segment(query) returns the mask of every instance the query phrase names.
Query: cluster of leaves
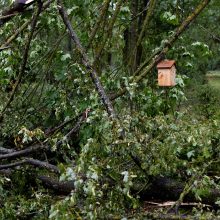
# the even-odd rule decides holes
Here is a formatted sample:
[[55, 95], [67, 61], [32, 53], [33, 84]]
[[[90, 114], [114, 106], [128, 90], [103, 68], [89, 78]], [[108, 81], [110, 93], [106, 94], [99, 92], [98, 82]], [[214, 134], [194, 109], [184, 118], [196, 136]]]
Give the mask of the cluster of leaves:
[[[115, 134], [110, 132], [112, 129], [112, 124], [105, 121], [101, 118], [93, 117], [89, 123], [93, 123], [98, 120], [102, 125], [95, 129], [86, 126], [82, 131], [84, 135], [92, 132], [99, 139], [87, 138], [87, 143], [81, 143], [81, 152], [73, 167], [65, 167], [61, 176], [61, 180], [70, 180], [74, 181], [75, 189], [69, 197], [62, 201], [57, 202], [51, 207], [50, 216], [53, 219], [61, 219], [68, 215], [69, 218], [103, 218], [107, 216], [112, 219], [114, 216], [127, 217], [126, 213], [127, 209], [133, 209], [139, 206], [138, 198], [131, 194], [131, 190], [144, 188], [148, 182], [148, 176], [156, 176], [161, 174], [180, 178], [186, 180], [199, 173], [204, 164], [208, 164], [215, 163], [220, 152], [219, 141], [220, 134], [217, 130], [220, 120], [208, 121], [200, 121], [190, 118], [188, 114], [176, 117], [159, 115], [153, 118], [145, 116], [127, 117], [123, 121], [128, 134], [126, 140], [115, 140]], [[198, 198], [204, 195], [210, 187], [217, 187], [215, 179], [206, 175], [212, 167], [208, 167], [202, 177], [195, 181], [193, 190]], [[140, 169], [130, 155], [135, 155], [141, 163]]]

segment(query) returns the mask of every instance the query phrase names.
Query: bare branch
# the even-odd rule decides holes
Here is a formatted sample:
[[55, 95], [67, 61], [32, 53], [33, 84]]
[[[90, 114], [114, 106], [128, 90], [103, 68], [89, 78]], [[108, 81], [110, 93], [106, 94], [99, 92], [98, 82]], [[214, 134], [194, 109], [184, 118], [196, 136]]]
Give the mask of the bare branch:
[[22, 150], [13, 152], [6, 154], [0, 155], [0, 160], [5, 159], [11, 159], [19, 157], [25, 156], [32, 153], [36, 152], [40, 150], [44, 150], [45, 148], [45, 150], [49, 148], [46, 144], [46, 146], [44, 145], [37, 144], [35, 145]]
[[24, 158], [26, 159], [9, 164], [0, 165], [0, 170], [2, 170], [12, 168], [23, 165], [27, 164], [32, 165], [36, 167], [44, 168], [51, 171], [59, 174], [60, 172], [60, 171], [56, 166], [43, 161], [38, 160], [31, 158]]
[[11, 153], [16, 151], [13, 149], [3, 148], [5, 147], [0, 147], [0, 154], [6, 154]]

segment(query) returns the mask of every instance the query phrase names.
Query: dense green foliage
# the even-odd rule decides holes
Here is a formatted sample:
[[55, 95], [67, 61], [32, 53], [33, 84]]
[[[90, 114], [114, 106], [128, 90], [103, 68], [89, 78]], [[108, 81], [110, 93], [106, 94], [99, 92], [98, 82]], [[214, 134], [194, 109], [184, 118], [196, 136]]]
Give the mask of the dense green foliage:
[[[141, 209], [143, 200], [139, 195], [149, 187], [151, 179], [156, 176], [167, 176], [191, 185], [191, 190], [199, 202], [212, 189], [219, 189], [220, 121], [218, 88], [207, 83], [206, 72], [220, 68], [219, 54], [220, 50], [219, 43], [214, 37], [220, 36], [220, 32], [217, 28], [219, 23], [220, 1], [213, 0], [179, 38], [164, 57], [176, 60], [178, 74], [175, 88], [160, 88], [157, 84], [157, 71], [154, 67], [140, 83], [133, 83], [134, 75], [140, 65], [151, 57], [153, 53], [165, 45], [170, 36], [200, 2], [196, 0], [176, 1], [171, 0], [155, 1], [151, 12], [147, 0], [123, 1], [118, 14], [116, 14], [118, 1], [110, 1], [108, 9], [101, 20], [96, 33], [92, 39], [91, 36], [103, 11], [103, 4], [108, 1], [92, 0], [69, 0], [64, 3], [71, 22], [95, 69], [109, 97], [113, 96], [122, 88], [126, 88], [126, 94], [112, 101], [119, 120], [111, 120], [81, 59], [80, 53], [66, 31], [65, 26], [57, 10], [57, 3], [52, 1], [48, 8], [40, 14], [28, 54], [27, 63], [11, 103], [7, 105], [21, 71], [26, 47], [31, 31], [30, 23], [10, 44], [10, 48], [0, 52], [0, 109], [1, 113], [0, 138], [0, 147], [17, 150], [27, 149], [35, 143], [49, 145], [49, 150], [40, 150], [32, 154], [33, 158], [55, 165], [61, 170], [59, 175], [39, 167], [33, 167], [27, 164], [21, 164], [5, 171], [6, 173], [0, 175], [0, 219], [119, 219], [133, 217], [142, 219], [146, 213]], [[1, 45], [26, 22], [32, 19], [32, 10], [36, 10], [37, 4], [31, 10], [18, 15], [6, 23], [0, 30]], [[44, 186], [39, 178], [42, 174], [61, 181], [71, 181], [75, 186], [70, 194], [64, 196]], [[85, 115], [84, 120], [70, 138], [65, 135], [76, 125], [81, 114]], [[147, 13], [151, 13], [140, 43], [136, 45]], [[21, 157], [10, 160], [1, 160], [1, 165], [20, 161]], [[50, 132], [64, 122], [69, 122], [54, 133]], [[197, 209], [194, 214], [198, 216], [203, 215], [203, 210]], [[2, 6], [7, 7], [10, 2], [0, 1]], [[213, 219], [214, 214], [208, 213], [207, 218]], [[219, 205], [219, 197], [215, 203]]]

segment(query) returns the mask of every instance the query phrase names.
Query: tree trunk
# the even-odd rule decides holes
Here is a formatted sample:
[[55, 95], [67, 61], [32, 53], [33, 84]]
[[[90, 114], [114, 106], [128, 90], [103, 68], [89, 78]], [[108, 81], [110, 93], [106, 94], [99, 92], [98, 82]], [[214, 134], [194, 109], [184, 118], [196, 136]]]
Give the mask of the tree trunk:
[[[151, 183], [149, 187], [147, 189], [140, 191], [140, 188], [142, 188], [142, 186], [140, 187], [134, 186], [135, 189], [132, 190], [133, 194], [137, 195], [137, 191], [142, 201], [148, 201], [153, 200], [168, 201], [172, 200], [173, 201], [178, 200], [180, 196], [184, 189], [185, 185], [183, 182], [166, 177], [156, 177]], [[38, 177], [43, 183], [43, 185], [50, 189], [53, 189], [55, 192], [63, 194], [67, 194], [74, 190], [74, 181], [64, 181], [60, 182], [56, 180], [49, 177], [42, 176]], [[216, 206], [215, 201], [216, 203], [217, 198], [220, 197], [220, 190], [216, 189], [207, 189], [207, 193], [205, 195], [201, 196], [202, 201], [201, 202], [207, 204], [211, 205], [214, 207]], [[196, 199], [194, 194], [192, 193], [194, 192], [189, 192], [189, 194], [185, 197], [183, 201], [186, 202], [200, 202]]]

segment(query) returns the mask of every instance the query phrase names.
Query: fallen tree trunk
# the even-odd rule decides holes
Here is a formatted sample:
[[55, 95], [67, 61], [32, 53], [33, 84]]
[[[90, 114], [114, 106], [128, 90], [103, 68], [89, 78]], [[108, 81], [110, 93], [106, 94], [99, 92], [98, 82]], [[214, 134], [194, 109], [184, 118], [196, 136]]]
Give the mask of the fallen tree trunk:
[[[166, 177], [157, 177], [155, 178], [154, 178], [149, 187], [145, 190], [139, 193], [140, 196], [142, 200], [160, 200], [164, 201], [171, 200], [178, 200], [182, 192], [184, 191], [185, 183], [180, 181], [176, 180]], [[206, 189], [207, 192], [203, 195], [199, 196], [201, 197], [201, 202], [207, 204], [214, 206], [216, 201], [219, 196], [220, 198], [220, 190], [216, 189]], [[184, 197], [183, 201], [186, 202], [200, 202], [195, 197], [194, 193], [191, 191]]]
[[74, 190], [74, 181], [61, 181], [61, 182], [55, 179], [49, 178], [51, 177], [43, 176], [38, 176], [38, 179], [42, 182], [44, 187], [48, 188], [53, 190], [59, 194], [63, 194], [67, 195], [68, 194], [73, 190]]
[[[150, 201], [154, 200], [167, 201], [173, 200], [172, 201], [178, 200], [180, 196], [184, 189], [185, 185], [183, 182], [166, 177], [156, 177], [151, 183], [149, 187], [146, 189], [138, 193], [142, 201]], [[43, 185], [47, 188], [54, 190], [56, 193], [63, 194], [69, 194], [75, 188], [74, 185], [74, 181], [59, 181], [54, 179], [50, 177], [42, 176], [41, 176], [37, 178], [42, 181]], [[202, 201], [198, 201], [195, 197], [195, 196], [192, 191], [184, 198], [184, 202], [201, 202], [215, 207], [216, 205], [215, 203], [218, 197], [220, 197], [220, 190], [216, 189], [207, 189], [207, 193], [203, 196], [201, 196]], [[139, 189], [135, 189], [132, 193], [137, 194], [138, 190]]]

